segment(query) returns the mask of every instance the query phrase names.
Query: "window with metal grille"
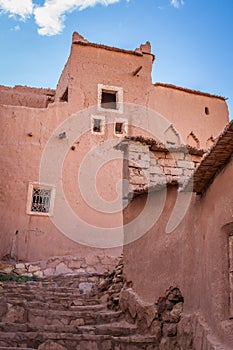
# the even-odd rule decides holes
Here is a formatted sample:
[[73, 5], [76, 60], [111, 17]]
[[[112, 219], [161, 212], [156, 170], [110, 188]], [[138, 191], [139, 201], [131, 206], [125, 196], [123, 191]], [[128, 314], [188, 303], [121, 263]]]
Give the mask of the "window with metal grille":
[[31, 212], [38, 212], [45, 213], [49, 213], [50, 206], [51, 190], [47, 189], [37, 188], [33, 188], [32, 199], [31, 208]]
[[48, 216], [52, 215], [54, 203], [55, 195], [55, 187], [53, 186], [40, 184], [38, 183], [30, 183], [29, 186], [28, 192], [27, 209], [27, 213], [33, 215], [43, 215]]

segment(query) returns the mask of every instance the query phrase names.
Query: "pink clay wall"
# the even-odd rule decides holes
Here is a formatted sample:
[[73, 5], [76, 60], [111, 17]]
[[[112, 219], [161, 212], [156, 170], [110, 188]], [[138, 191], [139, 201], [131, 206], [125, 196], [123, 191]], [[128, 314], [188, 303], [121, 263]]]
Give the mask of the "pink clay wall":
[[[228, 122], [228, 108], [226, 102], [222, 99], [200, 95], [194, 93], [183, 91], [173, 88], [159, 86], [155, 86], [151, 88], [149, 102], [150, 108], [157, 110], [172, 123], [181, 136], [184, 144], [187, 144], [187, 137], [192, 131], [199, 141], [200, 147], [204, 149], [208, 148], [207, 141], [210, 137], [216, 138], [224, 127]], [[209, 115], [205, 115], [205, 107], [209, 108]]]
[[[213, 183], [202, 197], [194, 195], [188, 211], [179, 226], [170, 234], [165, 234], [165, 229], [176, 198], [176, 187], [170, 188], [167, 194], [166, 203], [162, 214], [153, 227], [140, 239], [124, 247], [125, 269], [127, 280], [133, 282], [133, 287], [143, 300], [154, 302], [172, 285], [180, 288], [184, 297], [184, 312], [187, 314], [200, 311], [206, 320], [212, 331], [222, 342], [232, 347], [233, 341], [233, 326], [229, 318], [229, 300], [230, 290], [228, 277], [229, 273], [228, 248], [228, 236], [224, 226], [233, 221], [232, 216], [232, 180], [233, 162], [232, 160], [215, 179]], [[129, 222], [140, 212], [144, 205], [146, 197], [141, 195], [133, 201], [124, 213], [124, 223]], [[159, 200], [159, 194], [154, 193], [154, 196]], [[126, 230], [125, 235], [130, 234]]]
[[39, 108], [46, 108], [53, 98], [55, 94], [55, 91], [50, 89], [42, 89], [32, 88], [20, 86], [16, 86], [12, 88], [3, 86], [0, 86], [0, 104], [16, 106], [21, 106]]
[[[102, 255], [119, 256], [121, 252], [121, 248], [107, 249], [95, 249], [81, 245], [72, 241], [60, 232], [52, 223], [48, 217], [41, 217], [34, 215], [28, 215], [26, 212], [27, 196], [29, 182], [38, 182], [41, 157], [46, 143], [56, 127], [68, 117], [67, 104], [64, 103], [50, 105], [48, 109], [39, 109], [19, 107], [2, 106], [0, 110], [1, 127], [4, 132], [2, 136], [1, 151], [2, 158], [1, 163], [1, 193], [2, 197], [1, 206], [1, 236], [0, 257], [10, 253], [15, 232], [18, 231], [17, 240], [18, 250], [17, 255], [20, 260], [31, 261], [35, 261], [47, 258], [51, 256], [68, 255], [78, 255], [82, 256], [95, 255]], [[74, 193], [74, 189], [77, 185], [77, 161], [70, 163], [77, 153], [71, 150], [66, 159], [69, 174], [64, 176], [64, 187], [68, 194]], [[78, 214], [86, 219], [91, 218], [93, 224], [100, 225], [104, 222], [108, 222], [108, 215], [101, 215], [93, 217], [90, 212], [88, 206], [84, 205]], [[115, 223], [122, 224], [122, 214], [116, 213]], [[77, 154], [82, 154], [82, 147], [84, 147], [84, 153], [88, 140], [80, 146], [81, 151]], [[94, 143], [98, 143], [99, 139], [89, 135]], [[105, 182], [110, 180], [107, 180], [110, 175], [105, 176]], [[79, 192], [75, 200], [79, 199]], [[118, 165], [117, 169], [122, 169]], [[31, 137], [27, 134], [32, 133]]]
[[[214, 138], [218, 136], [229, 120], [227, 104], [223, 98], [199, 94], [192, 92], [184, 91], [174, 88], [168, 86], [152, 85], [151, 80], [151, 75], [153, 59], [152, 55], [146, 53], [142, 56], [138, 56], [90, 46], [83, 46], [79, 44], [73, 44], [71, 50], [69, 61], [69, 67], [65, 67], [60, 84], [57, 88], [61, 96], [67, 86], [68, 77], [69, 75], [69, 98], [71, 111], [97, 105], [97, 88], [98, 84], [110, 85], [122, 87], [124, 92], [124, 103], [131, 103], [140, 105], [151, 109], [159, 113], [173, 124], [185, 144], [190, 133], [193, 132], [196, 137], [199, 141], [200, 148], [206, 148], [208, 139], [212, 136]], [[132, 74], [138, 66], [142, 66], [141, 71], [135, 76]], [[205, 115], [205, 107], [209, 108], [209, 115]], [[91, 80], [88, 72], [91, 72]]]
[[[47, 258], [54, 255], [96, 254], [94, 250], [74, 242], [62, 234], [51, 222], [47, 217], [33, 216], [26, 214], [26, 207], [28, 187], [29, 182], [39, 182], [39, 172], [41, 156], [47, 141], [58, 126], [73, 114], [91, 106], [97, 106], [97, 98], [98, 84], [112, 85], [122, 87], [124, 102], [137, 104], [151, 108], [163, 114], [172, 121], [184, 139], [191, 130], [195, 132], [203, 147], [210, 135], [216, 136], [223, 128], [228, 120], [227, 106], [222, 99], [208, 98], [173, 90], [155, 87], [151, 83], [151, 75], [153, 56], [149, 54], [138, 55], [96, 47], [73, 44], [68, 62], [64, 70], [56, 90], [56, 102], [48, 104], [48, 100], [52, 95], [51, 90], [21, 88], [15, 89], [1, 88], [0, 115], [2, 135], [1, 140], [1, 187], [2, 201], [1, 206], [0, 257], [10, 253], [14, 234], [18, 231], [19, 248], [18, 255], [19, 259], [32, 261]], [[81, 199], [76, 177], [79, 165], [84, 155], [92, 148], [113, 137], [111, 126], [103, 136], [89, 133], [81, 138], [73, 151], [69, 151], [65, 160], [65, 164], [67, 171], [63, 172], [64, 190], [71, 203], [72, 208], [79, 213], [82, 218], [103, 227], [110, 225], [122, 225], [122, 213], [118, 212], [114, 215], [95, 212]], [[117, 162], [106, 165], [99, 177], [99, 192], [109, 200], [115, 198], [116, 194], [115, 185], [116, 181], [121, 175], [122, 163]], [[69, 84], [69, 102], [57, 102]], [[116, 255], [120, 253], [121, 249], [112, 249], [101, 253]], [[203, 109], [207, 104], [210, 109], [210, 117], [203, 116]], [[132, 74], [138, 66], [143, 66], [137, 77]], [[114, 112], [114, 117], [125, 117]], [[97, 114], [104, 115], [96, 110]]]

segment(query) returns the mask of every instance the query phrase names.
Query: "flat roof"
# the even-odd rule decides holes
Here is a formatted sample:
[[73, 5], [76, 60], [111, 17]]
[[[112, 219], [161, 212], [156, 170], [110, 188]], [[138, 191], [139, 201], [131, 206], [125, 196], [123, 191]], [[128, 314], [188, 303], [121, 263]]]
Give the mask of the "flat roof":
[[167, 88], [179, 90], [184, 92], [191, 93], [196, 95], [200, 95], [208, 97], [221, 99], [225, 101], [228, 99], [222, 96], [217, 95], [192, 89], [182, 87], [171, 84], [161, 83], [162, 82], [158, 82], [154, 84], [155, 88], [157, 86]]

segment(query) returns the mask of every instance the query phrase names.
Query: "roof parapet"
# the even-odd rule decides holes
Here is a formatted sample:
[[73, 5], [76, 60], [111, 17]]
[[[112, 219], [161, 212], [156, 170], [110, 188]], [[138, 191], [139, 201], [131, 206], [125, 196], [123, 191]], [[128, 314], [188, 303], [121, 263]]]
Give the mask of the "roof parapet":
[[100, 48], [111, 51], [120, 52], [128, 54], [133, 54], [138, 56], [142, 56], [145, 54], [151, 55], [152, 57], [152, 61], [156, 60], [155, 59], [155, 55], [151, 53], [151, 45], [149, 41], [148, 40], [145, 44], [141, 44], [139, 48], [137, 48], [134, 50], [128, 50], [110, 46], [104, 45], [102, 44], [92, 43], [87, 40], [81, 35], [77, 32], [74, 32], [72, 38], [72, 44], [78, 44], [84, 46], [89, 46], [93, 47]]

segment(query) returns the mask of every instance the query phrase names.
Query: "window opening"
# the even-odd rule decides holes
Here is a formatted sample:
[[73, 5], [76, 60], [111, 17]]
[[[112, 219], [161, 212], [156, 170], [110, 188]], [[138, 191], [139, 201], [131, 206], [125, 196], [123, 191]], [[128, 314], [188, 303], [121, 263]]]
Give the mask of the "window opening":
[[48, 213], [49, 211], [50, 206], [51, 190], [49, 189], [35, 188], [34, 186], [32, 194], [31, 211], [32, 212]]
[[123, 134], [124, 130], [123, 131], [124, 127], [123, 129], [123, 123], [121, 122], [116, 122], [115, 125], [115, 133], [118, 134]]
[[101, 102], [101, 106], [102, 108], [113, 109], [117, 109], [117, 92], [113, 92], [107, 91], [102, 90]]
[[61, 102], [68, 102], [68, 86], [60, 99]]
[[100, 134], [101, 130], [101, 120], [99, 119], [94, 119], [93, 122], [93, 131], [95, 132], [99, 132]]
[[28, 193], [27, 206], [27, 214], [36, 215], [42, 215], [48, 216], [52, 215], [54, 205], [55, 195], [55, 187], [50, 185], [44, 185], [37, 183], [29, 183]]

